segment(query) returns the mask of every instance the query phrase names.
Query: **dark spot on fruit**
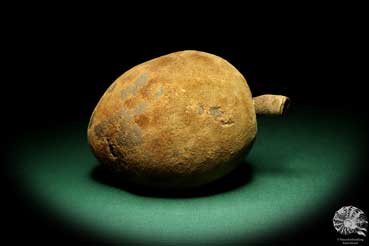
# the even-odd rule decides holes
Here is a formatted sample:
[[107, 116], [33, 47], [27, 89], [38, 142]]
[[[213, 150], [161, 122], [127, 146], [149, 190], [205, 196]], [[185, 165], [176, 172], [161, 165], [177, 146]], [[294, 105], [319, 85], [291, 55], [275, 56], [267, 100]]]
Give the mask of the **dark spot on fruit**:
[[155, 85], [156, 85], [162, 81], [156, 78], [152, 78], [148, 80], [147, 84], [145, 84], [145, 86], [139, 90], [139, 93], [143, 96], [141, 97], [147, 98], [153, 96], [155, 92], [154, 93]]
[[118, 158], [119, 157], [119, 153], [116, 149], [116, 147], [114, 143], [109, 139], [111, 138], [106, 138], [107, 146], [108, 146], [108, 150], [110, 154], [113, 158], [114, 159]]
[[132, 108], [135, 104], [135, 99], [133, 98], [129, 98], [131, 99], [127, 99], [124, 103], [124, 105], [128, 108]]
[[134, 117], [135, 121], [136, 124], [143, 128], [146, 128], [148, 126], [149, 122], [149, 118], [146, 116], [142, 114], [141, 115], [137, 115]]
[[106, 124], [102, 123], [101, 123], [96, 126], [94, 128], [95, 135], [99, 137], [104, 137], [105, 130], [106, 128]]
[[221, 111], [221, 107], [219, 106], [212, 106], [214, 107], [210, 107], [209, 110], [209, 114], [216, 118], [220, 116], [225, 112]]

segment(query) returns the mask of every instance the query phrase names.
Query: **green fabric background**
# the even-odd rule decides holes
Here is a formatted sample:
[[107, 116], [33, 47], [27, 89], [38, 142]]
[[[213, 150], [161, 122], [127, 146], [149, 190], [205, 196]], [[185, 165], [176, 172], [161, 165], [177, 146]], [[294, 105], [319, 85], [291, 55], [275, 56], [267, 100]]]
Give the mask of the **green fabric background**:
[[360, 171], [360, 162], [366, 150], [364, 133], [367, 121], [352, 113], [342, 114], [338, 111], [329, 111], [295, 107], [287, 116], [278, 118], [258, 117], [258, 136], [244, 166], [220, 183], [199, 194], [181, 197], [140, 194], [110, 184], [99, 177], [98, 163], [89, 149], [86, 139], [86, 131], [87, 123], [61, 128], [57, 131], [46, 130], [32, 133], [18, 140], [13, 153], [14, 164], [9, 171], [35, 209], [44, 210], [75, 231], [98, 236], [107, 242], [164, 243], [228, 243], [243, 240], [255, 243], [269, 235], [281, 233], [298, 227], [310, 218], [315, 216], [329, 203], [335, 202], [343, 191], [350, 189], [350, 184]]

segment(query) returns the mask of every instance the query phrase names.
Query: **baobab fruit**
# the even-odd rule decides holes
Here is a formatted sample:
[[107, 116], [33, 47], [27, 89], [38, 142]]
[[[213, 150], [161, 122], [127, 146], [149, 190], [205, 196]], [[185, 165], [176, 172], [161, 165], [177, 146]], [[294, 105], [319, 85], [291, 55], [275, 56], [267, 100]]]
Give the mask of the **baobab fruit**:
[[150, 187], [175, 189], [195, 187], [211, 182], [227, 174], [239, 165], [253, 144], [257, 131], [256, 113], [273, 114], [282, 114], [288, 98], [283, 96], [267, 95], [253, 98], [246, 80], [236, 68], [224, 59], [215, 55], [198, 51], [181, 51], [162, 56], [148, 61], [131, 68], [114, 81], [101, 98], [91, 116], [88, 128], [88, 140], [94, 154], [102, 164], [120, 174], [121, 178], [133, 183]]

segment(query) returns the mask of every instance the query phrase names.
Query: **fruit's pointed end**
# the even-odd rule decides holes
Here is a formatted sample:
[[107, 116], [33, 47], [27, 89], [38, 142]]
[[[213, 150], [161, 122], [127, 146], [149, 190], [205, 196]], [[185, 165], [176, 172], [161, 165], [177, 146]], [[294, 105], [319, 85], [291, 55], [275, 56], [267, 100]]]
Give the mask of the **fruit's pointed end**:
[[290, 105], [290, 100], [288, 97], [281, 95], [275, 95], [268, 94], [259, 96], [253, 98], [255, 110], [256, 114], [261, 115], [285, 115]]

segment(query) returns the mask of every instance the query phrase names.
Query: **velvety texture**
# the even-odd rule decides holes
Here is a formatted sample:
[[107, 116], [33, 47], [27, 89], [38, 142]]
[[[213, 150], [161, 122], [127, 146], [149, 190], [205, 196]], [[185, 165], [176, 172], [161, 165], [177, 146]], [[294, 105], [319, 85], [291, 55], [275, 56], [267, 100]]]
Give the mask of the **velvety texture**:
[[228, 62], [220, 57], [200, 51], [181, 51], [162, 56], [133, 67], [118, 78], [107, 90], [98, 103], [92, 115], [88, 129], [88, 137], [91, 148], [99, 160], [104, 164], [124, 175], [123, 179], [129, 179], [134, 183], [163, 188], [184, 188], [202, 185], [225, 175], [236, 167], [240, 159], [250, 148], [256, 135], [256, 117], [251, 92], [245, 79], [239, 71]]

